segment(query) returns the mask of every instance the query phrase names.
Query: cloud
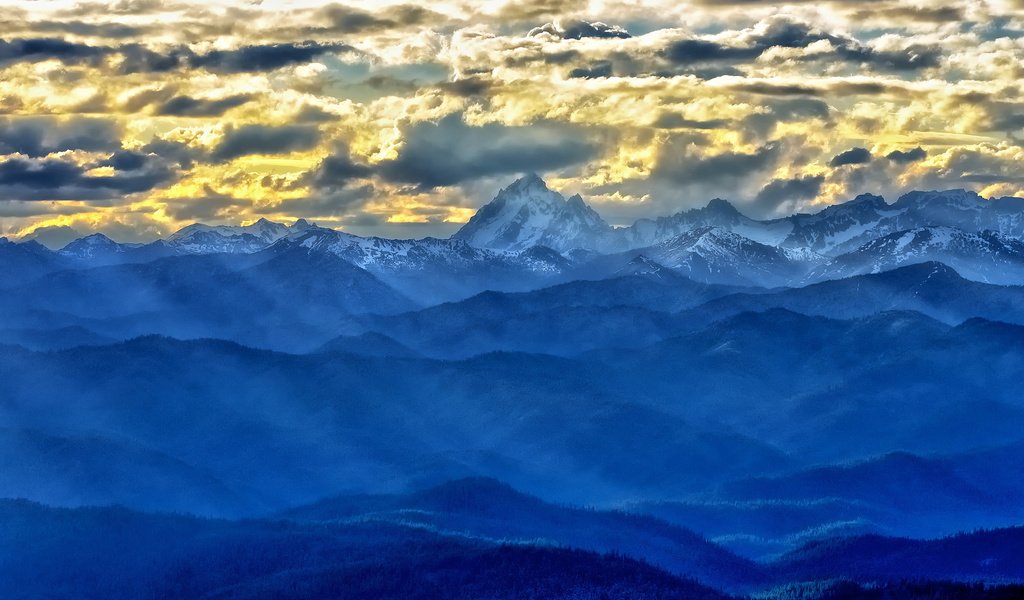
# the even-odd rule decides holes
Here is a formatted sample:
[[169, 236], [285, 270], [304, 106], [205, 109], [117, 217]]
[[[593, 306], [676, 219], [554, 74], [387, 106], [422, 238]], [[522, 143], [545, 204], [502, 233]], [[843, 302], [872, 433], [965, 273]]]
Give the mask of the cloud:
[[772, 216], [792, 213], [802, 203], [815, 198], [820, 194], [825, 177], [820, 175], [787, 179], [773, 179], [760, 190], [752, 203], [748, 206], [758, 214], [752, 216]]
[[[123, 201], [124, 196], [150, 190], [173, 179], [176, 174], [171, 168], [156, 158], [148, 159], [136, 168], [99, 174], [94, 173], [92, 166], [77, 164], [69, 160], [48, 158], [36, 159], [13, 157], [0, 161], [0, 197], [10, 200], [78, 200], [82, 201], [103, 200]], [[110, 167], [108, 160], [94, 166], [99, 167]]]
[[85, 234], [67, 225], [60, 225], [58, 226], [42, 226], [34, 228], [27, 234], [20, 239], [23, 241], [34, 240], [46, 247], [54, 250], [62, 248], [72, 241], [76, 240]]
[[551, 171], [581, 163], [596, 157], [602, 147], [585, 128], [559, 123], [537, 122], [527, 126], [509, 126], [498, 124], [468, 126], [457, 112], [434, 123], [422, 123], [411, 126], [404, 133], [404, 143], [395, 159], [383, 161], [376, 166], [377, 175], [388, 182], [415, 185], [424, 189], [452, 185], [481, 177], [535, 171]]
[[290, 214], [310, 218], [333, 218], [346, 217], [346, 224], [377, 225], [381, 223], [381, 217], [364, 213], [356, 213], [352, 212], [362, 208], [375, 196], [375, 188], [369, 184], [362, 185], [319, 190], [308, 197], [289, 200], [282, 204], [281, 208], [287, 210]]
[[367, 165], [357, 163], [351, 158], [348, 148], [343, 146], [338, 148], [330, 155], [326, 157], [311, 171], [304, 178], [304, 182], [318, 189], [335, 189], [345, 187], [355, 180], [370, 176], [373, 172], [373, 168]]
[[684, 185], [712, 183], [728, 179], [738, 179], [751, 176], [774, 165], [780, 155], [781, 149], [779, 143], [769, 143], [751, 152], [726, 151], [707, 155], [698, 154], [694, 145], [685, 140], [682, 148], [672, 141], [663, 148], [652, 173], [655, 177]]
[[96, 64], [111, 52], [108, 48], [92, 46], [85, 44], [71, 42], [58, 38], [29, 38], [8, 40], [0, 39], [0, 65], [4, 65], [24, 61], [34, 62], [50, 59], [57, 59], [69, 64]]
[[145, 144], [139, 151], [156, 156], [167, 162], [176, 164], [183, 170], [190, 170], [195, 162], [208, 160], [208, 153], [203, 149], [193, 147], [179, 141], [163, 139], [158, 137]]
[[189, 65], [196, 57], [195, 53], [187, 47], [183, 46], [169, 48], [158, 52], [137, 43], [123, 45], [117, 49], [121, 59], [118, 71], [123, 74], [146, 73], [163, 73], [181, 69]]
[[[673, 41], [665, 48], [663, 55], [671, 62], [682, 64], [702, 63], [718, 61], [750, 61], [765, 56], [772, 48], [795, 49], [806, 49], [821, 43], [827, 43], [827, 49], [802, 56], [800, 60], [841, 60], [866, 65], [885, 70], [906, 71], [939, 66], [942, 55], [941, 47], [921, 44], [911, 44], [902, 48], [886, 49], [877, 49], [864, 44], [853, 38], [831, 34], [807, 24], [779, 17], [760, 24], [754, 29], [722, 35], [712, 39], [697, 37]], [[732, 44], [719, 41], [720, 37], [733, 37]]]
[[229, 110], [250, 102], [256, 97], [251, 94], [234, 94], [222, 98], [212, 99], [197, 98], [189, 96], [181, 95], [170, 98], [156, 107], [155, 114], [162, 116], [209, 117], [221, 116]]
[[235, 197], [229, 194], [225, 194], [217, 191], [207, 184], [200, 195], [183, 198], [170, 198], [162, 200], [164, 211], [173, 218], [180, 221], [205, 221], [229, 219], [233, 217], [238, 221], [243, 208], [251, 207], [252, 203], [250, 200]]
[[493, 82], [483, 77], [467, 77], [447, 82], [441, 83], [437, 86], [439, 90], [461, 97], [485, 96], [491, 91], [494, 86]]
[[589, 67], [577, 67], [568, 72], [568, 77], [573, 78], [580, 78], [591, 79], [612, 77], [612, 64], [609, 62], [598, 63]]
[[307, 63], [324, 54], [333, 53], [356, 52], [355, 48], [344, 43], [324, 43], [312, 41], [244, 46], [236, 49], [228, 50], [214, 50], [202, 55], [191, 56], [188, 61], [191, 66], [208, 70], [229, 73], [240, 73], [256, 71], [269, 71], [297, 64]]
[[665, 52], [665, 56], [671, 61], [677, 63], [687, 63], [723, 60], [736, 60], [753, 59], [760, 55], [763, 49], [752, 47], [736, 47], [725, 45], [712, 41], [697, 39], [687, 39], [675, 42], [669, 45]]
[[861, 147], [856, 147], [843, 152], [833, 157], [829, 163], [830, 166], [835, 167], [868, 163], [872, 158], [869, 150]]
[[624, 28], [602, 22], [591, 22], [575, 19], [564, 20], [566, 21], [548, 23], [530, 30], [527, 35], [530, 37], [551, 36], [557, 39], [579, 40], [586, 38], [609, 39], [627, 39], [632, 37]]
[[121, 147], [120, 132], [114, 121], [106, 119], [72, 117], [63, 119], [51, 117], [19, 117], [0, 120], [0, 155], [17, 153], [30, 157], [42, 157], [50, 154], [72, 150], [79, 150], [97, 152], [111, 152]]
[[672, 112], [662, 112], [652, 124], [652, 126], [660, 129], [693, 129], [704, 130], [721, 129], [729, 126], [733, 123], [727, 119], [715, 119], [701, 120], [684, 118], [682, 115]]
[[960, 6], [923, 6], [898, 5], [887, 7], [875, 7], [871, 9], [861, 10], [854, 13], [854, 18], [860, 20], [883, 20], [891, 22], [903, 20], [913, 23], [925, 22], [932, 23], [939, 23], [956, 22], [964, 20], [965, 16], [964, 8]]
[[320, 131], [315, 127], [303, 125], [288, 125], [274, 126], [255, 124], [248, 124], [240, 127], [228, 129], [220, 142], [211, 154], [211, 159], [217, 161], [229, 160], [247, 155], [258, 154], [279, 154], [312, 149], [320, 142]]
[[924, 159], [927, 157], [927, 153], [922, 147], [917, 147], [913, 149], [905, 151], [895, 150], [886, 155], [886, 158], [891, 161], [898, 163], [909, 163], [919, 161]]
[[442, 16], [421, 6], [409, 4], [386, 7], [380, 10], [372, 12], [341, 4], [334, 4], [321, 8], [317, 14], [317, 22], [325, 22], [328, 24], [314, 28], [314, 31], [344, 34], [355, 34], [415, 26], [437, 20]]

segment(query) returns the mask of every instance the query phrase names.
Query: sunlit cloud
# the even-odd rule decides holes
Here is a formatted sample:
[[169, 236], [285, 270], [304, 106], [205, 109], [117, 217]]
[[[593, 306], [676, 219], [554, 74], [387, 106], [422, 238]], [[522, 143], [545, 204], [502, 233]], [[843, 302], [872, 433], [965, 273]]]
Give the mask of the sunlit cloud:
[[780, 215], [844, 200], [863, 191], [891, 195], [916, 187], [963, 187], [994, 195], [1024, 194], [1019, 168], [1023, 139], [1024, 7], [1014, 2], [788, 2], [596, 2], [452, 0], [426, 6], [403, 2], [153, 2], [142, 0], [108, 3], [0, 1], [0, 228], [4, 235], [101, 229], [135, 240], [164, 233], [193, 221], [245, 223], [263, 216], [284, 220], [301, 217], [362, 233], [446, 235], [514, 176], [536, 170], [561, 189], [582, 194], [615, 223], [677, 211], [723, 196], [753, 215]]

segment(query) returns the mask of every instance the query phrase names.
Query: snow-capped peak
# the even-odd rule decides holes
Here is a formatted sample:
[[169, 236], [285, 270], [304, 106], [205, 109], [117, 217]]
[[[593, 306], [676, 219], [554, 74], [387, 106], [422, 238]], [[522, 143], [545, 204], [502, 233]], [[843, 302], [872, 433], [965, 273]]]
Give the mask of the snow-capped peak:
[[214, 253], [218, 252], [241, 253], [249, 253], [258, 251], [266, 247], [296, 231], [307, 230], [313, 226], [301, 218], [292, 227], [262, 218], [251, 224], [242, 226], [218, 225], [214, 226], [198, 223], [186, 226], [167, 238], [167, 243], [179, 251], [190, 253]]
[[600, 238], [612, 230], [609, 225], [577, 195], [567, 200], [559, 193], [549, 189], [543, 180], [535, 174], [528, 174], [500, 191], [493, 200], [479, 210], [453, 237], [476, 247], [505, 251], [520, 251], [532, 246], [541, 245], [563, 252], [576, 248], [593, 248], [600, 245]]
[[95, 233], [76, 239], [64, 246], [59, 252], [61, 255], [79, 258], [92, 258], [101, 253], [116, 253], [123, 252], [124, 248], [119, 244], [102, 233]]

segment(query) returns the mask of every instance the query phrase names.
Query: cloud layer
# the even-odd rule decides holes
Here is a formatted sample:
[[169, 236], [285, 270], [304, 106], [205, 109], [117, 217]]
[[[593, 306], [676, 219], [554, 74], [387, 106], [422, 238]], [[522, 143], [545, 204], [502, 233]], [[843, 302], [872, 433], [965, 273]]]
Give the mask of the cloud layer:
[[524, 171], [541, 172], [554, 187], [581, 193], [620, 224], [704, 204], [712, 197], [728, 198], [751, 215], [766, 217], [807, 210], [869, 191], [890, 196], [909, 189], [963, 187], [991, 196], [1023, 194], [1024, 116], [1024, 4], [991, 0], [768, 3], [752, 0], [668, 2], [454, 1], [429, 4], [246, 2], [39, 3], [26, 0], [0, 1], [0, 235], [67, 235], [68, 231], [107, 230], [123, 238], [146, 239], [198, 219], [217, 222], [304, 218], [362, 233], [448, 234], [503, 185]]

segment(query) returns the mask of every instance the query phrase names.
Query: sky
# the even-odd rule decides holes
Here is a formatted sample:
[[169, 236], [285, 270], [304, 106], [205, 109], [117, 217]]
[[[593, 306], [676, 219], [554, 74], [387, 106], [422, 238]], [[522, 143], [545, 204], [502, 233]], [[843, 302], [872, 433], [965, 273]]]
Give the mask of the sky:
[[751, 217], [766, 218], [813, 210], [869, 192], [891, 199], [910, 189], [970, 188], [988, 197], [1024, 194], [1024, 65], [1024, 0], [902, 1], [876, 0], [793, 1], [783, 4], [746, 0], [357, 2], [117, 0], [112, 2], [0, 1], [0, 235], [58, 243], [97, 230], [121, 241], [150, 241], [192, 222], [239, 224], [263, 218], [287, 222], [299, 218], [364, 235], [399, 237], [447, 236], [521, 172], [536, 172], [564, 194], [581, 193], [613, 226], [704, 205], [713, 197], [726, 198]]

